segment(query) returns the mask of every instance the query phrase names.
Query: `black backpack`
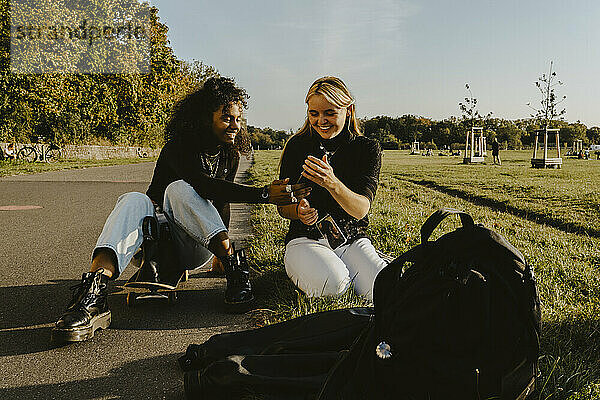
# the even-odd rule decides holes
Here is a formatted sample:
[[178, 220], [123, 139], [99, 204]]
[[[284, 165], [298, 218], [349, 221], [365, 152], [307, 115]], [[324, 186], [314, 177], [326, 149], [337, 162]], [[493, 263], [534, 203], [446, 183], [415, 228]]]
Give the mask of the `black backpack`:
[[[537, 373], [540, 326], [540, 306], [532, 271], [518, 251], [495, 232], [474, 223], [469, 215], [455, 210], [443, 209], [436, 212], [426, 221], [421, 230], [422, 243], [393, 261], [377, 275], [374, 294], [375, 308], [356, 308], [317, 313], [257, 329], [216, 335], [201, 345], [190, 345], [179, 361], [186, 373], [184, 379], [187, 399], [223, 399], [240, 398], [240, 393], [248, 391], [267, 399], [313, 399], [318, 396], [319, 400], [398, 399], [523, 399], [533, 390]], [[441, 221], [450, 214], [458, 214], [464, 226], [432, 242], [427, 240]]]
[[[318, 396], [320, 400], [345, 399], [523, 399], [533, 390], [537, 373], [540, 327], [540, 305], [533, 272], [519, 251], [494, 231], [476, 224], [468, 214], [452, 209], [440, 209], [430, 216], [421, 229], [421, 244], [400, 256], [380, 272], [375, 281], [374, 291], [375, 319], [355, 341], [350, 350], [331, 370]], [[443, 219], [452, 214], [459, 214], [463, 227], [444, 235], [435, 241], [429, 241], [430, 235]]]

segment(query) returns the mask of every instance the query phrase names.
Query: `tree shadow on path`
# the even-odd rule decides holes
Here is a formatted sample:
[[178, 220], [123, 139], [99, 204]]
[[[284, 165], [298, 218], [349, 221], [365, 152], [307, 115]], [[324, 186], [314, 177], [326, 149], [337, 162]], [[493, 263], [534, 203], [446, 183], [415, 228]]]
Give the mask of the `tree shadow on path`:
[[108, 376], [94, 378], [54, 384], [42, 384], [0, 389], [0, 398], [5, 399], [96, 399], [100, 398], [121, 399], [184, 399], [182, 372], [177, 368], [176, 359], [181, 354], [170, 354], [129, 362], [110, 371]]

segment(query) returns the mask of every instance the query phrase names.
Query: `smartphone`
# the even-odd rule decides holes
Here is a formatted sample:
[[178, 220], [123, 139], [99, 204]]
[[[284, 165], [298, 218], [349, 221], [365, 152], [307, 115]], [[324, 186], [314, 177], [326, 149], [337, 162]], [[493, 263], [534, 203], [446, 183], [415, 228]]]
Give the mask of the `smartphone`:
[[[296, 183], [298, 184], [301, 183], [305, 182], [309, 184], [313, 184], [313, 183], [302, 175], [300, 175]], [[327, 162], [329, 162], [329, 154], [321, 144], [319, 148], [322, 152], [323, 150], [323, 154], [326, 155], [328, 155]], [[324, 155], [319, 156], [318, 156], [314, 154], [308, 154], [310, 155], [314, 156], [313, 157], [321, 159], [323, 156]]]
[[347, 239], [333, 218], [328, 214], [317, 221], [316, 226], [319, 231], [327, 240], [331, 248], [335, 249], [342, 245], [346, 243]]

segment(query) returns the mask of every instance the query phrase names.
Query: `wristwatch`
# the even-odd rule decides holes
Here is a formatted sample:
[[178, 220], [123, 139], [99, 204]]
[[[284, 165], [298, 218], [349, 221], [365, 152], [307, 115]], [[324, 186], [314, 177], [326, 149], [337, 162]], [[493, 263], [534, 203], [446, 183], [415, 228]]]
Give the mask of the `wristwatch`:
[[267, 200], [269, 197], [269, 185], [265, 185], [261, 193], [261, 198], [265, 200]]

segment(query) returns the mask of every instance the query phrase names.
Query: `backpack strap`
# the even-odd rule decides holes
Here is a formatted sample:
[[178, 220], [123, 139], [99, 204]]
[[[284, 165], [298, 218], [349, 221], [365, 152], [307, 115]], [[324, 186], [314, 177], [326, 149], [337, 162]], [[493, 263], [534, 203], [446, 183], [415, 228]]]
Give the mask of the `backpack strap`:
[[474, 221], [472, 217], [468, 214], [462, 211], [450, 208], [443, 208], [436, 211], [426, 220], [421, 229], [421, 243], [423, 244], [427, 242], [435, 229], [444, 219], [450, 215], [457, 214], [460, 216], [461, 222], [464, 227], [470, 227], [474, 226]]
[[376, 307], [383, 307], [385, 303], [385, 298], [394, 296], [394, 288], [403, 276], [403, 267], [406, 262], [414, 262], [422, 256], [423, 250], [423, 245], [418, 245], [404, 253], [395, 259], [386, 266], [378, 273], [374, 282], [373, 293], [373, 301]]

